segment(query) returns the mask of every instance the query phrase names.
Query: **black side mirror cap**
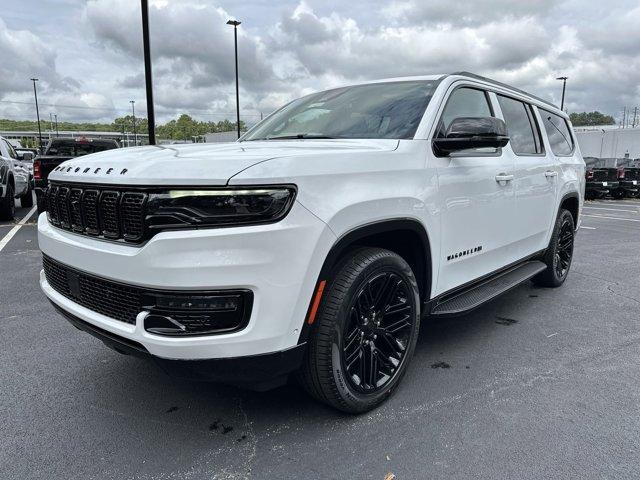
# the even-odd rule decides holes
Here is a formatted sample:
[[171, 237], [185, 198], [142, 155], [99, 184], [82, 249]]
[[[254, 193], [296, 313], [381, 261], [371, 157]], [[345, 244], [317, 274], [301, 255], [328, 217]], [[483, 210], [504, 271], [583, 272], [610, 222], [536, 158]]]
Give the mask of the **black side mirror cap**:
[[452, 153], [463, 150], [481, 148], [500, 148], [506, 146], [509, 140], [507, 128], [503, 120], [493, 117], [458, 117], [453, 120], [447, 130], [444, 137], [433, 139], [434, 152], [438, 156], [446, 156]]

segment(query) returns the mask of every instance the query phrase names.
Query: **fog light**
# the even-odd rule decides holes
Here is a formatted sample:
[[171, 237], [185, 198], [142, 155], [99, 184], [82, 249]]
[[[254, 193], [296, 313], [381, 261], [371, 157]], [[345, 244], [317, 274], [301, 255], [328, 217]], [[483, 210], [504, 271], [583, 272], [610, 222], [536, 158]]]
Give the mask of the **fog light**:
[[200, 293], [188, 294], [173, 293], [169, 294], [154, 294], [145, 299], [145, 303], [150, 312], [145, 319], [144, 324], [145, 330], [156, 335], [179, 336], [200, 335], [228, 333], [242, 329], [247, 325], [251, 312], [253, 296], [251, 291], [243, 290], [221, 294], [217, 293], [207, 294]]

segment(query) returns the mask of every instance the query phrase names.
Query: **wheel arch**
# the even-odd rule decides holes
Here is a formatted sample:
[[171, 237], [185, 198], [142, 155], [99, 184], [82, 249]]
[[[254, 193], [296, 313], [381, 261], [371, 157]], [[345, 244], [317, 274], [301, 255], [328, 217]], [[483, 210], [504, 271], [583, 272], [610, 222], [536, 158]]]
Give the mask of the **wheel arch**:
[[580, 211], [580, 207], [579, 194], [576, 192], [569, 192], [564, 195], [561, 200], [559, 205], [558, 212], [559, 215], [560, 210], [565, 209], [569, 211], [573, 217], [575, 228], [578, 228], [579, 215]]
[[310, 334], [312, 325], [308, 325], [308, 318], [313, 306], [320, 284], [329, 279], [332, 271], [340, 259], [350, 251], [359, 247], [372, 247], [385, 248], [401, 256], [411, 267], [418, 283], [421, 304], [425, 305], [429, 300], [433, 278], [432, 252], [429, 235], [422, 223], [415, 219], [407, 218], [396, 218], [384, 220], [355, 227], [337, 239], [326, 256], [315, 285], [314, 294], [310, 300], [300, 337], [299, 343], [305, 342]]

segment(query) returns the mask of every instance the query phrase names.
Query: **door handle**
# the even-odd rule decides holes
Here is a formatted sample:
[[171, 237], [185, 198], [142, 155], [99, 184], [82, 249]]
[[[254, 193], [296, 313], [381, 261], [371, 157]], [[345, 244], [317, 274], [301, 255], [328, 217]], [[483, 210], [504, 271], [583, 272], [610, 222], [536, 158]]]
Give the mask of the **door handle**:
[[501, 173], [495, 176], [495, 180], [498, 182], [508, 182], [512, 180], [513, 180], [514, 176], [513, 174], [509, 174]]
[[558, 176], [558, 172], [556, 171], [546, 171], [545, 174], [546, 177], [549, 178], [556, 177]]

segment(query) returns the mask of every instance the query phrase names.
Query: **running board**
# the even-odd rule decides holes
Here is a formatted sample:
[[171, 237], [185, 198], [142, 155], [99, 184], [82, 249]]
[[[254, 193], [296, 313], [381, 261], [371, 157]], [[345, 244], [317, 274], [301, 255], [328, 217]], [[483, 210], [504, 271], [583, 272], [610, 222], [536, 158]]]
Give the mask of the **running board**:
[[468, 312], [493, 299], [524, 282], [547, 268], [545, 264], [540, 261], [528, 261], [515, 267], [491, 277], [462, 291], [443, 298], [437, 302], [431, 311], [431, 315], [436, 316], [448, 316], [459, 315]]

